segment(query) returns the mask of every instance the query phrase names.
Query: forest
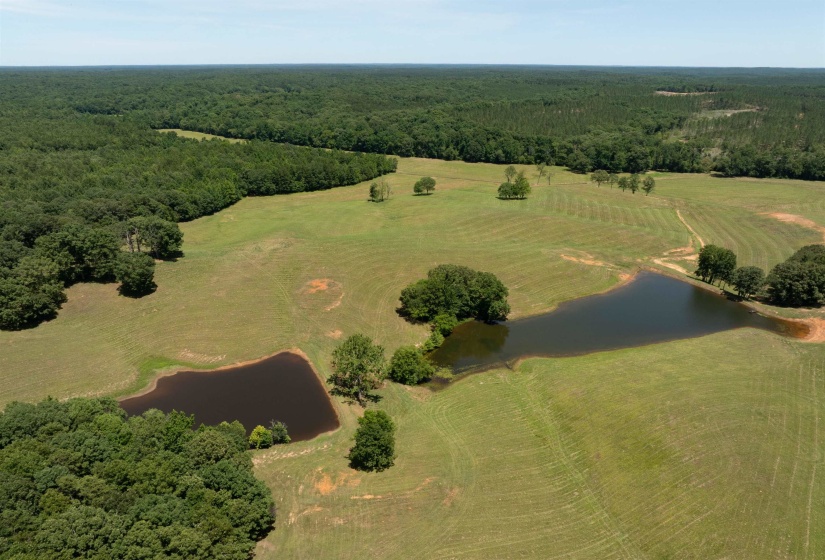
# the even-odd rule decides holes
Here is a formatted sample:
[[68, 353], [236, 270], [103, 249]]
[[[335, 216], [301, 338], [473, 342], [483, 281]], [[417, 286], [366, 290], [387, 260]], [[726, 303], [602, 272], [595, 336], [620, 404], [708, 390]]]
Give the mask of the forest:
[[177, 411], [167, 415], [156, 409], [128, 418], [115, 400], [77, 398], [66, 401], [47, 399], [37, 404], [14, 402], [7, 405], [0, 418], [0, 558], [30, 559], [39, 558], [185, 558], [248, 559], [255, 543], [271, 529], [275, 521], [273, 500], [265, 484], [253, 477], [245, 429], [237, 422], [193, 430], [193, 418]]
[[544, 161], [582, 171], [640, 172], [649, 169], [680, 172], [715, 171], [725, 175], [811, 179], [825, 179], [825, 133], [819, 125], [825, 116], [825, 74], [822, 70], [730, 69], [584, 68], [569, 67], [256, 66], [4, 71], [0, 94], [28, 112], [45, 107], [66, 117], [82, 115], [127, 116], [155, 129], [178, 128], [232, 137], [374, 153], [500, 163], [532, 163]]

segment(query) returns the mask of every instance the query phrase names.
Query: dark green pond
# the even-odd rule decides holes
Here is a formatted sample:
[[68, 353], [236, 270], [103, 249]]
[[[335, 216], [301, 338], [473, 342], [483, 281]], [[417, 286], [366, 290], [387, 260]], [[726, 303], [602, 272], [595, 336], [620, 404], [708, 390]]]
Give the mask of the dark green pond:
[[212, 371], [182, 371], [158, 380], [155, 388], [149, 393], [120, 401], [120, 405], [131, 415], [140, 414], [154, 407], [168, 413], [175, 409], [195, 416], [195, 424], [217, 425], [221, 422], [239, 420], [249, 432], [257, 425], [268, 426], [271, 420], [285, 422], [292, 441], [300, 441], [310, 439], [322, 433], [336, 429], [339, 425], [338, 417], [324, 387], [309, 363], [302, 357], [293, 353], [285, 352], [247, 365]]
[[458, 372], [503, 365], [520, 358], [531, 356], [570, 356], [657, 343], [700, 336], [743, 327], [756, 328], [789, 336], [798, 335], [801, 327], [797, 324], [752, 313], [748, 307], [718, 294], [666, 276], [649, 272], [641, 272], [630, 283], [604, 294], [590, 296], [561, 304], [556, 310], [539, 316], [502, 323], [467, 322], [458, 326], [441, 347], [428, 356], [439, 366], [449, 367]]

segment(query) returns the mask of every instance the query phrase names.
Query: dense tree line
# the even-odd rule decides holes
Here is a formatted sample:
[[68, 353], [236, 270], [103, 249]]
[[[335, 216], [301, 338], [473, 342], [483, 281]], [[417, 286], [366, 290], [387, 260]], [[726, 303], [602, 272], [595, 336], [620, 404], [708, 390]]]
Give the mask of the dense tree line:
[[156, 260], [179, 256], [183, 239], [177, 223], [220, 211], [245, 196], [287, 193], [358, 183], [395, 170], [395, 161], [382, 156], [313, 149], [262, 142], [232, 144], [222, 141], [200, 142], [158, 133], [133, 120], [115, 117], [38, 115], [15, 121], [11, 116], [0, 116], [0, 329], [19, 329], [53, 316], [65, 298], [63, 288], [77, 282], [122, 282], [121, 293], [138, 296], [154, 290], [152, 259], [124, 256], [123, 252], [144, 253]]
[[[110, 117], [129, 116], [155, 128], [183, 128], [232, 137], [376, 153], [502, 163], [554, 162], [585, 173], [598, 169], [636, 174], [650, 169], [670, 171], [710, 171], [757, 176], [824, 178], [822, 161], [825, 156], [825, 74], [820, 70], [787, 70], [488, 67], [291, 67], [264, 67], [77, 70], [6, 70], [0, 81], [0, 96], [27, 111], [45, 106], [67, 118], [79, 113]], [[656, 91], [695, 94], [691, 95], [657, 95]]]
[[761, 268], [753, 266], [736, 267], [737, 259], [734, 251], [710, 244], [703, 247], [699, 253], [696, 275], [710, 283], [729, 284], [735, 288], [739, 296], [745, 299], [762, 294], [764, 289], [768, 302], [778, 305], [794, 307], [825, 305], [825, 245], [810, 245], [803, 247], [783, 262], [775, 266], [767, 276]]
[[11, 403], [0, 416], [0, 559], [127, 558], [229, 559], [246, 560], [251, 554], [256, 541], [265, 536], [274, 523], [273, 504], [268, 487], [254, 478], [245, 430], [238, 422], [192, 430], [193, 418], [177, 412], [166, 414], [156, 410], [129, 418], [113, 399], [74, 399], [63, 402], [48, 399], [37, 404]]

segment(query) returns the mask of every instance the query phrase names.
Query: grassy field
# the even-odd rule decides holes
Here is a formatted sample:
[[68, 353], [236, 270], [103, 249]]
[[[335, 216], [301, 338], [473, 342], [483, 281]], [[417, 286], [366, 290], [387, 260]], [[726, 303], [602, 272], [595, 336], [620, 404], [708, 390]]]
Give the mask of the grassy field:
[[[343, 429], [318, 439], [258, 454], [258, 473], [271, 485], [279, 507], [279, 526], [259, 548], [263, 558], [438, 557], [812, 558], [825, 553], [821, 441], [818, 431], [825, 360], [824, 346], [799, 343], [758, 332], [738, 331], [678, 343], [563, 360], [530, 360], [515, 371], [494, 371], [469, 378], [440, 393], [389, 386], [382, 404], [399, 421], [398, 466], [380, 475], [361, 475], [347, 469], [345, 459], [358, 411], [338, 403]], [[694, 266], [686, 257], [699, 243], [686, 224], [705, 242], [725, 245], [739, 253], [741, 263], [772, 267], [802, 245], [822, 241], [820, 231], [768, 217], [769, 212], [792, 213], [825, 225], [825, 184], [787, 181], [720, 179], [694, 175], [663, 175], [650, 198], [586, 183], [584, 177], [553, 169], [552, 185], [536, 186], [528, 201], [500, 201], [494, 191], [503, 178], [502, 166], [404, 158], [389, 181], [395, 193], [387, 203], [368, 203], [366, 185], [269, 198], [249, 198], [215, 215], [183, 225], [185, 258], [157, 265], [158, 292], [137, 301], [117, 296], [116, 285], [74, 285], [58, 318], [30, 331], [0, 333], [0, 404], [16, 399], [126, 393], [147, 385], [156, 369], [167, 366], [216, 367], [299, 346], [325, 376], [331, 351], [342, 336], [363, 331], [391, 350], [424, 339], [426, 328], [405, 323], [394, 313], [400, 289], [440, 262], [463, 264], [496, 273], [510, 289], [514, 317], [540, 313], [566, 300], [610, 288], [641, 266]], [[439, 186], [433, 196], [412, 197], [412, 184], [423, 174], [435, 177]]]
[[182, 137], [199, 140], [204, 140], [219, 139], [227, 141], [231, 143], [243, 143], [247, 140], [230, 138], [201, 132], [178, 129], [156, 129], [160, 133], [168, 133], [170, 132]]

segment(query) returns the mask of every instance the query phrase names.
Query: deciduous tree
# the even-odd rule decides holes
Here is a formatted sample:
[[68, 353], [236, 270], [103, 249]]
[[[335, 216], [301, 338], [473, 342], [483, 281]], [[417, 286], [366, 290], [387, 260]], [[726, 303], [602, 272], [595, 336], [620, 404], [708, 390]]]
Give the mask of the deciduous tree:
[[414, 385], [430, 378], [434, 374], [435, 368], [422, 354], [420, 350], [411, 346], [402, 346], [396, 350], [391, 359], [388, 372], [390, 379], [399, 383], [410, 385]]
[[436, 182], [432, 177], [423, 177], [417, 181], [414, 186], [414, 194], [431, 194], [431, 192], [435, 190]]
[[754, 266], [738, 267], [733, 273], [731, 279], [731, 283], [735, 288], [740, 297], [747, 299], [756, 294], [761, 290], [765, 283], [766, 278], [765, 273], [761, 268]]
[[609, 182], [609, 176], [607, 172], [603, 170], [596, 170], [591, 176], [591, 181], [596, 183], [599, 188], [603, 183]]
[[647, 197], [654, 189], [655, 187], [655, 180], [652, 176], [648, 176], [644, 178], [642, 185], [642, 189], [645, 193]]
[[383, 347], [374, 344], [370, 338], [362, 334], [356, 334], [349, 337], [333, 350], [332, 359], [333, 372], [328, 379], [329, 383], [333, 385], [335, 393], [355, 400], [364, 407], [367, 398], [373, 398], [369, 392], [379, 387], [385, 377], [385, 360]]
[[390, 417], [383, 410], [366, 410], [363, 417], [358, 419], [359, 426], [355, 434], [355, 444], [350, 450], [347, 457], [352, 468], [367, 471], [383, 471], [392, 466], [396, 457], [395, 450], [395, 426]]

